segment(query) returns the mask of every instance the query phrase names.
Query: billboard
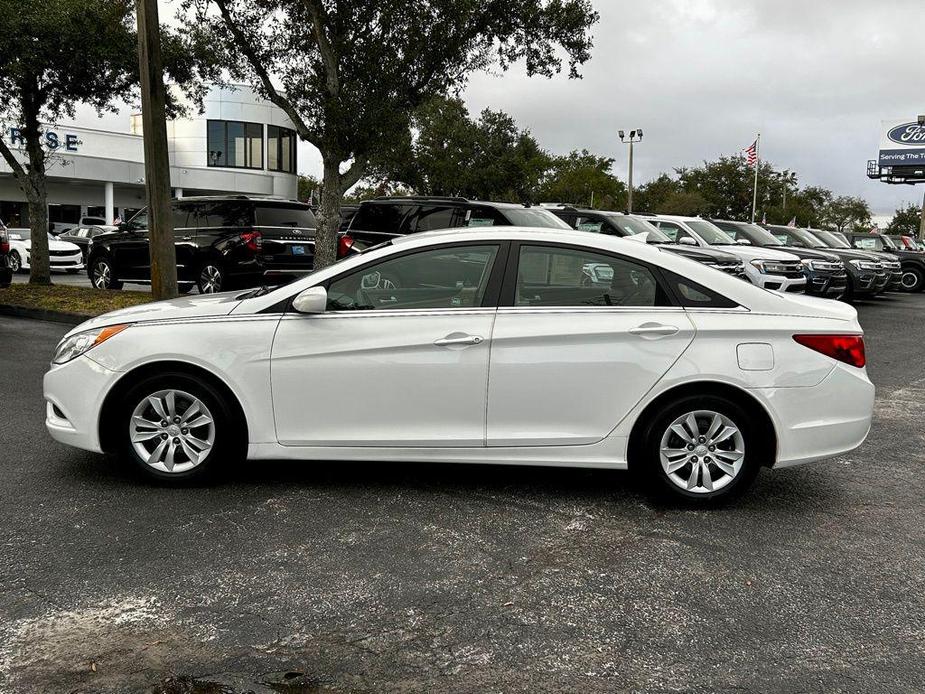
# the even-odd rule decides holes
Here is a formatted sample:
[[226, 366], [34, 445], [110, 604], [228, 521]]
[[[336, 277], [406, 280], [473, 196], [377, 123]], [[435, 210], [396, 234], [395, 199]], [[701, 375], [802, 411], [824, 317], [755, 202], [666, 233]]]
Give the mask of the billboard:
[[920, 125], [915, 121], [894, 121], [883, 121], [879, 158], [879, 166], [884, 167], [920, 166], [925, 164], [925, 125]]

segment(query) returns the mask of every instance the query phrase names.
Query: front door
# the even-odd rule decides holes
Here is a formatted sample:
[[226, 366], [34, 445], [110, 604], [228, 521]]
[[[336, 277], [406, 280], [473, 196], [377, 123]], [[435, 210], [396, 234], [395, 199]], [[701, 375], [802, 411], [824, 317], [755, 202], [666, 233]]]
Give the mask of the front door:
[[116, 266], [116, 276], [121, 280], [150, 280], [150, 265], [148, 219], [147, 210], [142, 210], [124, 225], [118, 243], [112, 245], [114, 261]]
[[498, 284], [503, 267], [502, 244], [480, 243], [451, 245], [400, 254], [351, 271], [328, 282], [328, 311], [315, 315], [288, 314], [281, 320], [272, 348], [271, 379], [278, 441], [285, 446], [316, 446], [480, 447], [485, 445], [485, 418], [491, 333], [496, 310]]
[[536, 244], [512, 249], [519, 259], [510, 305], [499, 308], [492, 337], [487, 433], [488, 446], [533, 446], [593, 444], [606, 437], [668, 370], [693, 340], [694, 328], [683, 309], [671, 305], [653, 270], [642, 264], [619, 256], [562, 246]]

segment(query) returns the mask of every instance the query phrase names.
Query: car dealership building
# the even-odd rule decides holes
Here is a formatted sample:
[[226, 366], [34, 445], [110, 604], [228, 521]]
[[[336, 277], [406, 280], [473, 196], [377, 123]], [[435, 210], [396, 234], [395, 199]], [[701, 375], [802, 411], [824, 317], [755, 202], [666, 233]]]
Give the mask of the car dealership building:
[[[211, 87], [204, 100], [204, 113], [193, 107], [188, 108], [188, 116], [167, 122], [171, 182], [176, 197], [195, 195], [236, 194], [271, 196], [295, 199], [297, 195], [296, 136], [293, 125], [281, 109], [257, 96], [248, 86], [236, 85], [227, 87]], [[82, 216], [103, 217], [109, 224], [117, 217], [126, 218], [145, 205], [145, 177], [141, 115], [132, 115], [129, 132], [118, 132], [68, 125], [48, 125], [44, 134], [44, 143], [51, 154], [48, 163], [49, 220], [59, 226], [77, 223]], [[8, 165], [0, 158], [0, 219], [8, 226], [28, 226], [28, 214], [25, 195], [20, 189]], [[19, 128], [7, 127], [1, 135], [14, 151], [23, 149]]]

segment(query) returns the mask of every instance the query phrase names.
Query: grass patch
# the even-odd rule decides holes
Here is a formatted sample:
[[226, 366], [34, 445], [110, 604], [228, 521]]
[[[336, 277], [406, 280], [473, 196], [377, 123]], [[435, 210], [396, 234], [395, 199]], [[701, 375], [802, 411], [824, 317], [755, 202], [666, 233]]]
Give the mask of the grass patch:
[[63, 285], [42, 286], [16, 283], [7, 288], [0, 289], [0, 303], [25, 308], [47, 310], [93, 317], [115, 310], [151, 302], [154, 298], [147, 292], [104, 290], [92, 288]]

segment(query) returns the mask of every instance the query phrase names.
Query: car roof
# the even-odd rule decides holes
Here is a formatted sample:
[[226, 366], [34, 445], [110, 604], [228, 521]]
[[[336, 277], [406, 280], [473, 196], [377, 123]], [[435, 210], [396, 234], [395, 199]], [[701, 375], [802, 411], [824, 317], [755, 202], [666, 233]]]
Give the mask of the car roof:
[[296, 204], [309, 207], [307, 203], [281, 197], [267, 196], [231, 195], [223, 195], [219, 196], [187, 196], [180, 198], [174, 198], [171, 202], [210, 202], [233, 201], [245, 201], [265, 203], [273, 203]]
[[551, 210], [547, 207], [535, 206], [524, 203], [496, 202], [471, 199], [460, 197], [419, 196], [386, 196], [363, 201], [361, 204], [397, 204], [420, 203], [471, 205], [488, 206], [503, 209], [540, 209]]

